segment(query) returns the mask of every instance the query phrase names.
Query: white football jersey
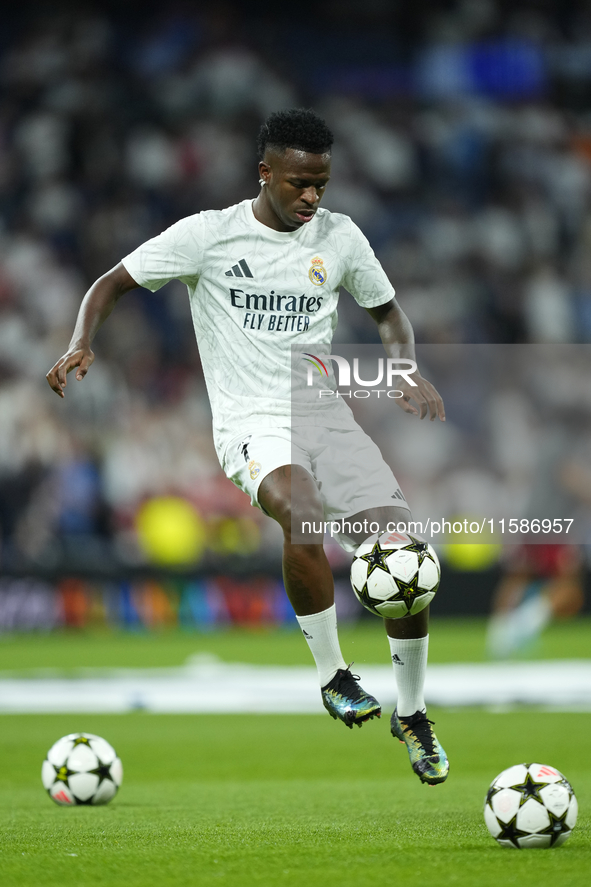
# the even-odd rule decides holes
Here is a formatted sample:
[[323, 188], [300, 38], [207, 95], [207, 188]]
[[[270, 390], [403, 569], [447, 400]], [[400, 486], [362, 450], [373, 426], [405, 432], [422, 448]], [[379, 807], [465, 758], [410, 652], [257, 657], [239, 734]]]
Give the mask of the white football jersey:
[[[204, 211], [183, 219], [135, 250], [121, 261], [137, 284], [155, 292], [172, 279], [181, 279], [188, 287], [192, 315], [213, 415], [214, 440], [221, 463], [228, 442], [240, 434], [264, 427], [289, 426], [292, 420], [292, 346], [306, 348], [317, 342], [316, 353], [328, 354], [337, 319], [337, 305], [340, 285], [344, 286], [362, 307], [371, 308], [385, 303], [394, 297], [394, 290], [365, 237], [349, 217], [319, 208], [314, 218], [293, 232], [278, 232], [259, 222], [254, 216], [252, 199], [220, 211]], [[325, 398], [326, 426], [343, 427], [351, 422], [350, 411], [341, 398]]]

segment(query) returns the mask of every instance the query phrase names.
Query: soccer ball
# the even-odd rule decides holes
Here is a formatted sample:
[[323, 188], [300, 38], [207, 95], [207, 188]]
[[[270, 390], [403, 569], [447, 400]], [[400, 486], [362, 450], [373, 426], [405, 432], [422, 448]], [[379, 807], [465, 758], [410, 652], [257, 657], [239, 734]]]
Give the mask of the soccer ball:
[[42, 767], [42, 782], [49, 795], [55, 803], [61, 806], [90, 805], [103, 805], [109, 802], [116, 794], [123, 778], [122, 764], [115, 751], [106, 740], [96, 735], [85, 733], [79, 733], [66, 736], [57, 741], [49, 751]]
[[522, 763], [504, 770], [492, 783], [486, 796], [484, 808], [484, 819], [489, 832], [501, 846], [512, 848], [544, 848], [560, 846], [568, 839], [577, 821], [578, 804], [572, 787], [566, 778], [555, 768], [536, 763], [528, 764]]
[[351, 583], [357, 598], [373, 614], [387, 618], [398, 618], [414, 615], [424, 609], [435, 596], [440, 580], [440, 565], [434, 549], [419, 536], [404, 533], [387, 531], [370, 537], [356, 549], [351, 569]]

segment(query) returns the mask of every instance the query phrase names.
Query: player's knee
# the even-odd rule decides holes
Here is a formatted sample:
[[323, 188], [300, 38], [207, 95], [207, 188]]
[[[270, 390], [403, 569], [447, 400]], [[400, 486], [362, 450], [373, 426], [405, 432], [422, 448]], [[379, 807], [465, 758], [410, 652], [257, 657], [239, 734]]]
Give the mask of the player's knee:
[[302, 501], [296, 498], [291, 497], [286, 501], [284, 501], [278, 509], [276, 518], [286, 534], [298, 536], [302, 535], [318, 535], [323, 536], [324, 517], [322, 505], [319, 499]]
[[292, 466], [289, 475], [283, 475], [279, 476], [273, 473], [264, 481], [259, 492], [259, 500], [267, 513], [279, 523], [286, 534], [290, 534], [293, 530], [301, 533], [303, 524], [318, 524], [324, 520], [323, 508], [318, 489], [314, 480], [301, 466]]
[[325, 528], [324, 516], [322, 504], [319, 498], [305, 501], [292, 501], [291, 504], [289, 526], [292, 534], [297, 537], [301, 536], [307, 540], [312, 538], [323, 539]]

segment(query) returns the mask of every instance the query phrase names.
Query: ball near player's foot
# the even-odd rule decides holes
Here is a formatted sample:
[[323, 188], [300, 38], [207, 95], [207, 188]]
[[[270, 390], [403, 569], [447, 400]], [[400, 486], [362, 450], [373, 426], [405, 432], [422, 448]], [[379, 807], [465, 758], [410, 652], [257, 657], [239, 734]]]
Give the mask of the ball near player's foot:
[[112, 746], [104, 738], [84, 732], [66, 736], [57, 741], [49, 751], [42, 767], [42, 782], [49, 795], [55, 803], [61, 806], [95, 806], [107, 804], [116, 794], [123, 778], [123, 770], [121, 762]]

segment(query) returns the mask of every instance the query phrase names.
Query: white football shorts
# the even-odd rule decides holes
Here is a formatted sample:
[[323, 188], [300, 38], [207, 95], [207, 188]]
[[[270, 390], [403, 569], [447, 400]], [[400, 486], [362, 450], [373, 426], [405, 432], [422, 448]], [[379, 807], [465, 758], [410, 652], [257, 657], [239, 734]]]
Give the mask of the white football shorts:
[[[225, 451], [223, 468], [228, 478], [240, 489], [250, 496], [252, 505], [262, 509], [258, 499], [259, 486], [267, 475], [281, 466], [295, 464], [301, 465], [316, 479], [324, 509], [324, 520], [333, 522], [342, 521], [367, 509], [385, 506], [396, 506], [410, 510], [396, 479], [373, 440], [358, 426], [346, 429], [332, 429], [319, 426], [292, 427], [270, 427], [241, 435], [230, 442]], [[345, 550], [352, 551], [358, 546], [343, 533], [334, 533], [334, 537]]]

